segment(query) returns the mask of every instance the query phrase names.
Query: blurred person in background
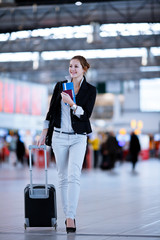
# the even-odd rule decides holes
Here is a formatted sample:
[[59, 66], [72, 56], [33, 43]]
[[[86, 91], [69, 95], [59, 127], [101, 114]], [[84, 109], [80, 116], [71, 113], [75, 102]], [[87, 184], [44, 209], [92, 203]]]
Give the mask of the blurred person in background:
[[3, 163], [6, 162], [8, 162], [8, 158], [10, 153], [9, 149], [8, 144], [4, 138], [3, 143], [1, 150], [1, 158]]
[[83, 163], [83, 169], [89, 168], [88, 167], [88, 157], [90, 149], [89, 148], [89, 138], [87, 135], [87, 141], [86, 150]]
[[131, 137], [129, 145], [129, 152], [130, 160], [132, 164], [132, 169], [133, 173], [135, 171], [135, 167], [138, 160], [138, 155], [141, 150], [141, 148], [139, 140], [137, 136], [133, 131], [131, 134]]
[[93, 163], [93, 167], [96, 168], [98, 167], [99, 157], [100, 144], [100, 140], [98, 136], [99, 135], [94, 133], [92, 137], [89, 139], [89, 143], [91, 144], [93, 151], [93, 157], [94, 155]]
[[108, 166], [109, 164], [108, 168], [110, 169], [113, 169], [115, 166], [116, 159], [118, 148], [118, 143], [115, 136], [113, 131], [109, 132], [109, 133], [106, 143], [106, 147], [108, 154], [108, 159], [109, 157], [108, 162], [109, 160]]
[[16, 154], [18, 161], [19, 164], [20, 162], [23, 166], [24, 161], [25, 151], [25, 146], [23, 142], [21, 140], [19, 134], [17, 134], [16, 150]]
[[155, 157], [155, 144], [154, 137], [151, 133], [149, 136], [149, 145], [150, 155], [151, 159], [153, 157]]
[[108, 170], [109, 168], [109, 160], [108, 153], [107, 144], [108, 134], [103, 134], [103, 138], [100, 149], [101, 155], [102, 156], [101, 161], [100, 168], [103, 170]]

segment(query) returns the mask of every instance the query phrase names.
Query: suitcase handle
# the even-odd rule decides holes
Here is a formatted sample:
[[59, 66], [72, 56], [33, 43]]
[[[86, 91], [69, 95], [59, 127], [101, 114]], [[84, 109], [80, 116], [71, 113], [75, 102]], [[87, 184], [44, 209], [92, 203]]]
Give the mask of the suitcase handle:
[[29, 160], [30, 176], [30, 181], [31, 191], [31, 195], [33, 195], [33, 185], [32, 170], [32, 156], [31, 152], [33, 149], [44, 150], [45, 166], [45, 192], [47, 197], [48, 195], [48, 186], [47, 171], [47, 156], [46, 152], [47, 148], [46, 145], [41, 145], [40, 147], [36, 145], [29, 145]]
[[46, 150], [47, 149], [46, 145], [36, 146], [38, 145], [29, 145], [29, 150], [32, 149], [30, 150], [35, 149], [42, 149]]

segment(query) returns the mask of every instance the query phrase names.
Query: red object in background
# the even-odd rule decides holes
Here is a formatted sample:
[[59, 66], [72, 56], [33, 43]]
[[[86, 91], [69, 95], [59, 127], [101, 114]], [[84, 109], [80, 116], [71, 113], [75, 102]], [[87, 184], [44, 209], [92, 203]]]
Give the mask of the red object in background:
[[129, 153], [129, 150], [128, 149], [126, 150], [127, 149], [123, 150], [123, 160], [126, 160]]
[[35, 115], [40, 115], [42, 114], [41, 109], [41, 103], [40, 105], [42, 98], [43, 100], [43, 93], [41, 88], [33, 87], [32, 90], [32, 114]]
[[89, 146], [87, 151], [86, 158], [86, 167], [87, 169], [91, 169], [92, 165], [92, 151]]
[[20, 85], [17, 85], [16, 88], [16, 94], [15, 109], [16, 114], [17, 113], [21, 113], [21, 96], [22, 90]]
[[142, 158], [142, 160], [148, 160], [149, 158], [149, 149], [143, 149], [142, 151], [141, 149], [140, 155]]
[[10, 81], [1, 81], [0, 79], [0, 112], [11, 113], [26, 114], [31, 115], [35, 115], [39, 116], [43, 114], [45, 107], [46, 100], [47, 96], [46, 88], [45, 87], [38, 84], [22, 83]]
[[[21, 100], [21, 113], [26, 114], [30, 114], [30, 90], [29, 86], [25, 85], [22, 87], [22, 92], [23, 92]], [[39, 104], [40, 106], [40, 103]]]
[[1, 157], [3, 162], [5, 162], [6, 158], [9, 157], [10, 152], [7, 146], [5, 144], [2, 148], [2, 150]]
[[4, 83], [0, 82], [0, 113], [2, 111], [3, 105], [3, 84]]
[[4, 112], [11, 113], [15, 112], [14, 111], [14, 85], [13, 83], [5, 82], [4, 85]]
[[30, 99], [30, 90], [29, 86], [25, 85], [17, 85], [16, 88], [16, 94], [15, 109], [16, 113], [29, 114], [30, 114], [30, 104], [31, 106]]
[[[40, 168], [45, 168], [45, 161], [44, 152], [45, 151], [41, 150], [36, 151], [36, 149], [34, 153], [35, 157], [35, 165]], [[49, 153], [47, 151], [47, 166], [49, 166], [49, 160], [48, 162], [49, 157]]]

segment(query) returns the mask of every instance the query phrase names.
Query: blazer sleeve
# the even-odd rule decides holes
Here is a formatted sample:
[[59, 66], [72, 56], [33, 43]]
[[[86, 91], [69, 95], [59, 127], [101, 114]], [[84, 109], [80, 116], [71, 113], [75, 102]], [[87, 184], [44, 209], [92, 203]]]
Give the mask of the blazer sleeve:
[[87, 100], [84, 106], [82, 106], [83, 110], [84, 110], [84, 114], [82, 116], [81, 114], [79, 120], [83, 121], [87, 121], [91, 116], [95, 102], [96, 96], [96, 88], [92, 86], [92, 88], [90, 88], [88, 92], [87, 91], [88, 96]]
[[52, 108], [54, 107], [55, 103], [58, 93], [60, 86], [60, 82], [58, 82], [55, 87], [53, 91], [53, 92], [50, 103], [48, 113], [46, 115], [46, 119], [44, 119], [50, 121], [51, 117]]

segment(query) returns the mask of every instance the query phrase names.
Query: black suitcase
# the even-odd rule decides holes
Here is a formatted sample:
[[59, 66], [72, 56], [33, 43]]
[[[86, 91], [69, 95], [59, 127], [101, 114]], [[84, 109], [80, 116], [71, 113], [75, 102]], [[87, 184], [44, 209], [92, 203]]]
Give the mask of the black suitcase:
[[[30, 145], [29, 148], [29, 156], [30, 178], [30, 184], [27, 185], [24, 190], [24, 197], [25, 217], [25, 221], [24, 225], [25, 229], [28, 227], [55, 227], [56, 230], [57, 224], [57, 214], [56, 195], [56, 191], [54, 185], [50, 184], [47, 183], [47, 163], [46, 148], [45, 144], [40, 147], [39, 147], [35, 145]], [[40, 184], [33, 184], [32, 181], [32, 157], [31, 153], [32, 149], [43, 149], [44, 151], [45, 165], [45, 183], [44, 185]]]

